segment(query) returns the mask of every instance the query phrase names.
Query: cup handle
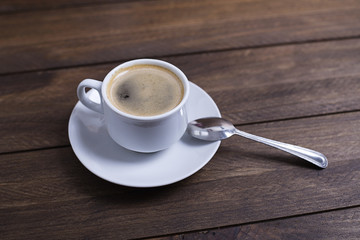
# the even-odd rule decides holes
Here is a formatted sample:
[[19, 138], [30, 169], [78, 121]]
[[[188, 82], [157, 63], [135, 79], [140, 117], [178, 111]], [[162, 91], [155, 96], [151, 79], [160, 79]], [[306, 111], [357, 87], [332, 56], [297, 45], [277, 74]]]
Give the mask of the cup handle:
[[[102, 98], [101, 91], [102, 82], [97, 80], [89, 79], [85, 79], [78, 85], [77, 92], [78, 97], [81, 103], [90, 109], [99, 113], [103, 114]], [[89, 98], [85, 91], [85, 88], [90, 88], [94, 89], [99, 92], [100, 100], [100, 104], [95, 102], [90, 99]]]

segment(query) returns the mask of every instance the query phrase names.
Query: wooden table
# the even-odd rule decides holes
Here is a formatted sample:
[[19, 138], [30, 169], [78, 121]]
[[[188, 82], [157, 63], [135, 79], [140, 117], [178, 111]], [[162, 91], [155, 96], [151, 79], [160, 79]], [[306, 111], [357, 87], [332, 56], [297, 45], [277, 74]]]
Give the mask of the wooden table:
[[[0, 239], [132, 239], [137, 238], [180, 239], [360, 239], [360, 0], [316, 0], [294, 1], [289, 0], [187, 1], [164, 1], [66, 0], [48, 1], [2, 0], [0, 4], [0, 136]], [[325, 154], [329, 160], [328, 168], [321, 170], [291, 155], [239, 137], [234, 137], [223, 142], [212, 160], [198, 172], [185, 180], [164, 187], [142, 189], [126, 187], [110, 183], [94, 175], [83, 166], [75, 155], [69, 142], [67, 128], [70, 115], [77, 101], [76, 88], [80, 81], [86, 78], [103, 79], [106, 73], [120, 63], [137, 58], [156, 58], [171, 62], [184, 71], [190, 80], [206, 91], [216, 102], [223, 116], [247, 132], [317, 150]]]

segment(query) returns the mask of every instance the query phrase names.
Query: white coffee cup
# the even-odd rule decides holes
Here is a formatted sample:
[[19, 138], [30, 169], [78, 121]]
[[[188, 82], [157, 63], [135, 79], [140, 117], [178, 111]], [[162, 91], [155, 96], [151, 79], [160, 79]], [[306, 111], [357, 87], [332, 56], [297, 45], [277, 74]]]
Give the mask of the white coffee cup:
[[[189, 81], [183, 72], [173, 65], [164, 61], [152, 59], [139, 59], [126, 62], [112, 69], [106, 76], [103, 82], [91, 79], [85, 79], [78, 85], [77, 92], [79, 100], [88, 108], [104, 115], [105, 123], [109, 134], [114, 141], [123, 147], [133, 151], [142, 152], [154, 152], [166, 149], [179, 140], [186, 131], [188, 121], [185, 105], [189, 96]], [[152, 65], [161, 67], [169, 70], [177, 76], [181, 81], [183, 85], [184, 91], [183, 97], [181, 101], [176, 107], [165, 113], [153, 116], [137, 116], [121, 111], [112, 104], [107, 95], [107, 87], [113, 76], [123, 68], [131, 67], [137, 65]], [[95, 89], [99, 94], [101, 99], [100, 104], [91, 100], [86, 93], [85, 88]]]

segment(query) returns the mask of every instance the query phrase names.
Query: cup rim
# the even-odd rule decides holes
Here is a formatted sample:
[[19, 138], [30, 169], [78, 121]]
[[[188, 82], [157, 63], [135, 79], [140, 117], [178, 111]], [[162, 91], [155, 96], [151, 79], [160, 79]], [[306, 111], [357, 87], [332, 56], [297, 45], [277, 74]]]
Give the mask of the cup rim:
[[[177, 112], [184, 106], [188, 99], [190, 90], [189, 81], [184, 73], [178, 68], [172, 64], [165, 61], [156, 59], [145, 58], [143, 59], [139, 59], [127, 61], [119, 65], [111, 70], [104, 78], [101, 90], [104, 102], [115, 112], [127, 118], [135, 120], [144, 121], [149, 121], [162, 119], [167, 117]], [[135, 65], [152, 65], [159, 66], [165, 68], [169, 70], [178, 76], [182, 83], [184, 88], [184, 95], [180, 103], [175, 107], [169, 111], [158, 115], [150, 116], [138, 116], [127, 113], [120, 110], [113, 105], [108, 98], [107, 93], [107, 86], [110, 80], [115, 73], [119, 71], [119, 69], [133, 66]]]

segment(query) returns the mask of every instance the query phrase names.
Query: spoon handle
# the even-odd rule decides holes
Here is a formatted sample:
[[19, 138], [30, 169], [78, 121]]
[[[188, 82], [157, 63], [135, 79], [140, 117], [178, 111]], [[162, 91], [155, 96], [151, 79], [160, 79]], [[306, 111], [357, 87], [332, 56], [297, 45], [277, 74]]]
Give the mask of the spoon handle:
[[298, 146], [293, 145], [265, 138], [244, 132], [237, 129], [236, 128], [235, 134], [239, 135], [246, 138], [271, 146], [289, 153], [295, 155], [312, 163], [321, 168], [326, 168], [328, 164], [328, 161], [326, 157], [322, 153], [309, 149]]

